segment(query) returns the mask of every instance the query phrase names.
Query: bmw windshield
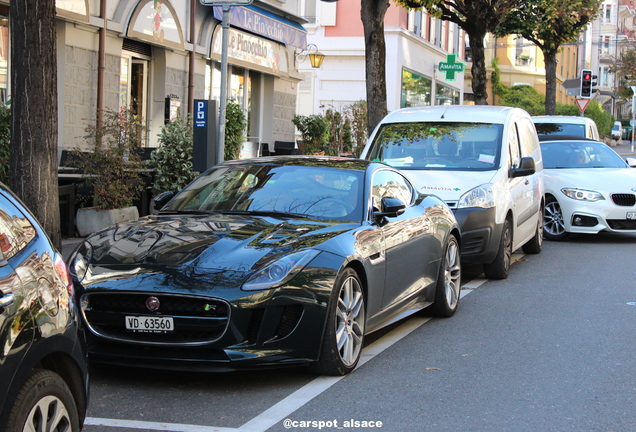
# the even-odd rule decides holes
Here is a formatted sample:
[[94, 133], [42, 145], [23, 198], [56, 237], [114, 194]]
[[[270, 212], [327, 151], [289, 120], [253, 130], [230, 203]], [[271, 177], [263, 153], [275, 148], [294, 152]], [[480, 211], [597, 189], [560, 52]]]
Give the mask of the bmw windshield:
[[386, 163], [400, 169], [481, 171], [494, 170], [499, 166], [500, 158], [500, 146], [503, 128], [500, 124], [463, 123], [443, 122], [417, 123], [408, 123], [386, 124], [377, 132], [367, 159]]

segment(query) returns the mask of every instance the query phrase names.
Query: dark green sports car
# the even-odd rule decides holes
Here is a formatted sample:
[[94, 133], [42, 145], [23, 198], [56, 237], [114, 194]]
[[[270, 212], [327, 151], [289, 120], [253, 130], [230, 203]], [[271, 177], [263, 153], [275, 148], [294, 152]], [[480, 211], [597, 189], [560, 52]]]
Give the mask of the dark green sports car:
[[307, 364], [320, 374], [342, 375], [354, 370], [360, 356], [365, 335], [426, 307], [438, 316], [451, 316], [457, 308], [460, 291], [460, 234], [457, 222], [445, 203], [433, 195], [420, 195], [400, 172], [382, 163], [346, 158], [287, 156], [225, 162], [206, 171], [177, 194], [164, 194], [156, 199], [159, 213], [108, 228], [88, 237], [69, 258], [76, 292], [88, 333], [89, 357], [92, 361], [160, 368], [212, 370], [299, 364]]

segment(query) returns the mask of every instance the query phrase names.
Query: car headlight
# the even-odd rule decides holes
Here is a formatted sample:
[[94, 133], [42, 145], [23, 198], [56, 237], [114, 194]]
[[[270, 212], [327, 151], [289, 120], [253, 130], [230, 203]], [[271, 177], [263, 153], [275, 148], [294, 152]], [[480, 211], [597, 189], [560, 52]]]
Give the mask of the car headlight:
[[571, 188], [563, 188], [561, 190], [563, 194], [572, 199], [586, 201], [596, 201], [605, 199], [602, 194], [595, 191], [579, 189]]
[[260, 290], [278, 287], [286, 283], [299, 273], [308, 263], [321, 252], [313, 249], [309, 249], [290, 254], [279, 259], [256, 273], [243, 285], [242, 289], [247, 290]]
[[92, 258], [93, 250], [91, 244], [87, 242], [85, 242], [77, 248], [71, 256], [69, 260], [70, 264], [70, 272], [73, 277], [79, 282], [80, 282], [84, 279], [89, 268], [90, 262]]
[[494, 193], [494, 185], [491, 183], [485, 183], [467, 192], [461, 196], [457, 204], [457, 208], [468, 208], [472, 207], [491, 208], [495, 206]]

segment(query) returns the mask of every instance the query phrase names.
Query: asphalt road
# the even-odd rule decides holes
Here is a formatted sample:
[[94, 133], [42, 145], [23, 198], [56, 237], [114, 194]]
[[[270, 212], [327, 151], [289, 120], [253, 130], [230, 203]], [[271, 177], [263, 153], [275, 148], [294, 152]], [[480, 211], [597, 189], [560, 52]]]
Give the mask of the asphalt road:
[[[467, 284], [457, 314], [449, 319], [410, 318], [387, 330], [368, 338], [362, 365], [346, 378], [316, 378], [302, 369], [290, 369], [217, 374], [181, 373], [117, 367], [92, 367], [91, 402], [85, 432], [168, 431], [208, 432], [256, 431], [406, 431], [534, 432], [547, 431], [568, 432], [623, 432], [636, 430], [636, 356], [634, 326], [636, 315], [636, 236], [603, 234], [596, 236], [576, 236], [563, 243], [545, 242], [542, 254], [519, 257], [506, 281], [485, 281], [478, 278]], [[475, 268], [469, 268], [464, 275], [479, 276]]]

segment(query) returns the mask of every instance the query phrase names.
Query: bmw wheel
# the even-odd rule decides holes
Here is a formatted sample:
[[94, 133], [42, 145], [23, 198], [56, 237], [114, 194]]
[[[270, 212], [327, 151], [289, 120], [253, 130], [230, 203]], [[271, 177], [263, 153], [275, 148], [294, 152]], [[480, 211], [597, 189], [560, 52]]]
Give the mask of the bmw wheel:
[[314, 371], [321, 374], [338, 376], [350, 373], [356, 366], [360, 357], [364, 340], [365, 320], [365, 312], [364, 295], [361, 282], [356, 272], [348, 267], [341, 275], [334, 286], [327, 316], [325, 333], [323, 339], [323, 343], [319, 359], [313, 366]]
[[7, 432], [80, 432], [78, 411], [72, 393], [63, 379], [53, 371], [40, 369], [33, 371], [19, 392], [9, 417]]
[[505, 279], [508, 277], [512, 252], [512, 231], [510, 219], [505, 219], [500, 241], [498, 253], [493, 262], [484, 265], [484, 274], [487, 279]]
[[455, 236], [450, 236], [443, 255], [438, 276], [434, 303], [430, 307], [433, 315], [440, 317], [449, 317], [453, 315], [457, 308], [459, 300], [461, 288], [461, 273], [460, 250], [458, 242]]
[[544, 218], [544, 235], [547, 240], [557, 241], [564, 240], [568, 235], [564, 224], [563, 213], [559, 203], [554, 197], [548, 196], [546, 200], [546, 204]]

